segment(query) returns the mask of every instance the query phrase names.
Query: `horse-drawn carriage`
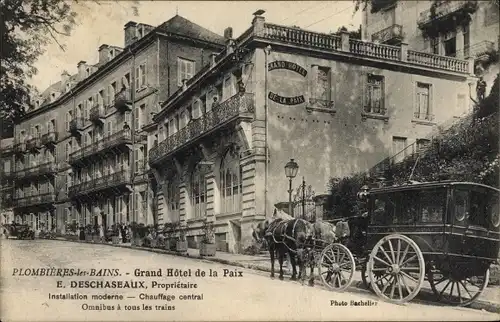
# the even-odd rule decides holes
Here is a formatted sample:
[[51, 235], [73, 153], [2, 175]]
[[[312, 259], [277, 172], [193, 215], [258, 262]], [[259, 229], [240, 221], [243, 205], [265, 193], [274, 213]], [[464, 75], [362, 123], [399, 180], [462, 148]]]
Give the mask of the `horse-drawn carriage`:
[[499, 189], [475, 183], [446, 181], [448, 182], [421, 183], [366, 189], [357, 195], [366, 203], [368, 224], [364, 249], [355, 253], [357, 258], [366, 260], [362, 270], [362, 278], [366, 286], [370, 288], [380, 297], [390, 302], [403, 303], [410, 301], [417, 295], [426, 279], [439, 300], [454, 305], [467, 306], [477, 299], [488, 283], [490, 265], [496, 262], [499, 253], [500, 237]]
[[35, 233], [28, 225], [24, 224], [13, 223], [11, 224], [4, 224], [4, 227], [7, 233], [6, 236], [8, 239], [10, 236], [17, 237], [17, 239], [34, 239], [35, 237]]
[[344, 290], [350, 286], [357, 266], [361, 266], [362, 279], [366, 286], [384, 300], [394, 303], [405, 303], [411, 300], [419, 293], [425, 280], [429, 282], [431, 289], [439, 300], [453, 305], [464, 306], [468, 305], [478, 298], [487, 285], [489, 277], [489, 266], [498, 260], [500, 237], [499, 189], [476, 183], [446, 181], [429, 183], [414, 183], [405, 185], [364, 189], [358, 195], [365, 205], [366, 211], [363, 216], [348, 220], [350, 229], [350, 237], [343, 242], [330, 243], [320, 250], [319, 255], [315, 260], [323, 283], [334, 290]]

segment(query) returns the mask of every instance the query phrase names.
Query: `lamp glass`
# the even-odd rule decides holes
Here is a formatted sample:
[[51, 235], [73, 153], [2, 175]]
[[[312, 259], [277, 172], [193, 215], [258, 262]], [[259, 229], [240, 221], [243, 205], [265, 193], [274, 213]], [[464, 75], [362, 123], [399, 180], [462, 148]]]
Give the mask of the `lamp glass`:
[[293, 160], [295, 159], [291, 159], [285, 166], [285, 171], [286, 177], [290, 178], [294, 178], [297, 175], [299, 167], [297, 163]]

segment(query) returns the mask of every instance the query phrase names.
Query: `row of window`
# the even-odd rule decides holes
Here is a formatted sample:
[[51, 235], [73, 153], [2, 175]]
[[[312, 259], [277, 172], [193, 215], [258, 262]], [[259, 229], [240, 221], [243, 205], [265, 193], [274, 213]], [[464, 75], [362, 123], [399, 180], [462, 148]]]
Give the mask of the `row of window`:
[[[220, 213], [233, 213], [240, 212], [242, 208], [242, 176], [239, 158], [229, 151], [222, 160], [218, 177], [218, 183], [220, 194]], [[206, 173], [203, 167], [197, 165], [192, 172], [189, 178], [189, 183], [186, 187], [191, 203], [191, 213], [188, 213], [188, 218], [202, 218], [206, 215], [207, 197], [207, 188]], [[174, 177], [167, 181], [165, 200], [166, 200], [169, 218], [175, 221], [179, 219], [180, 193], [180, 182], [178, 177]]]
[[[190, 121], [197, 119], [209, 112], [218, 104], [225, 101], [235, 95], [240, 89], [239, 87], [242, 83], [242, 75], [248, 74], [248, 71], [244, 71], [247, 67], [243, 67], [235, 71], [224, 76], [225, 77], [194, 100], [192, 104], [178, 110], [174, 113], [166, 118], [163, 123], [159, 125], [158, 136], [157, 140], [160, 142], [173, 135], [188, 125]], [[189, 75], [191, 78], [193, 75]]]
[[21, 186], [15, 188], [15, 194], [16, 198], [21, 198], [40, 195], [50, 193], [54, 193], [55, 189], [54, 181], [45, 178], [40, 180], [31, 182], [29, 183], [25, 183]]

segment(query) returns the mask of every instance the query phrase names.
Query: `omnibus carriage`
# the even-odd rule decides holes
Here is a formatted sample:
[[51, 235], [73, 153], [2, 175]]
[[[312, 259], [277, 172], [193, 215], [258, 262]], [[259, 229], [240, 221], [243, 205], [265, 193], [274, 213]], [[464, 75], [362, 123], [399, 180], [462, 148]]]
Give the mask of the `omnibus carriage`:
[[490, 265], [496, 262], [499, 254], [500, 236], [499, 189], [476, 183], [447, 181], [445, 182], [421, 183], [369, 189], [357, 195], [367, 203], [368, 223], [364, 249], [364, 253], [356, 256], [366, 256], [366, 264], [362, 272], [363, 279], [378, 296], [390, 302], [403, 303], [410, 301], [418, 294], [426, 277], [432, 290], [440, 301], [461, 306], [469, 305], [477, 299], [488, 283]]

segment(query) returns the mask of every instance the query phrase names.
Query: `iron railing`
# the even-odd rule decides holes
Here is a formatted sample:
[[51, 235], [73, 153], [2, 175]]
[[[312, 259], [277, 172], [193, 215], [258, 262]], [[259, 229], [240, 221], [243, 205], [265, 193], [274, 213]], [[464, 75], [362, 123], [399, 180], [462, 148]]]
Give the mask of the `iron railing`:
[[253, 117], [254, 107], [254, 101], [253, 94], [246, 93], [242, 95], [237, 94], [223, 102], [199, 118], [191, 121], [187, 126], [158, 144], [157, 146], [152, 148], [149, 154], [149, 161], [151, 164], [156, 163], [174, 151], [195, 140], [245, 114], [251, 114]]
[[118, 186], [131, 184], [131, 179], [130, 170], [128, 169], [99, 177], [95, 177], [89, 180], [84, 182], [76, 183], [69, 187], [68, 194], [71, 198], [79, 195], [83, 195], [91, 193], [95, 193], [106, 189], [113, 188]]

